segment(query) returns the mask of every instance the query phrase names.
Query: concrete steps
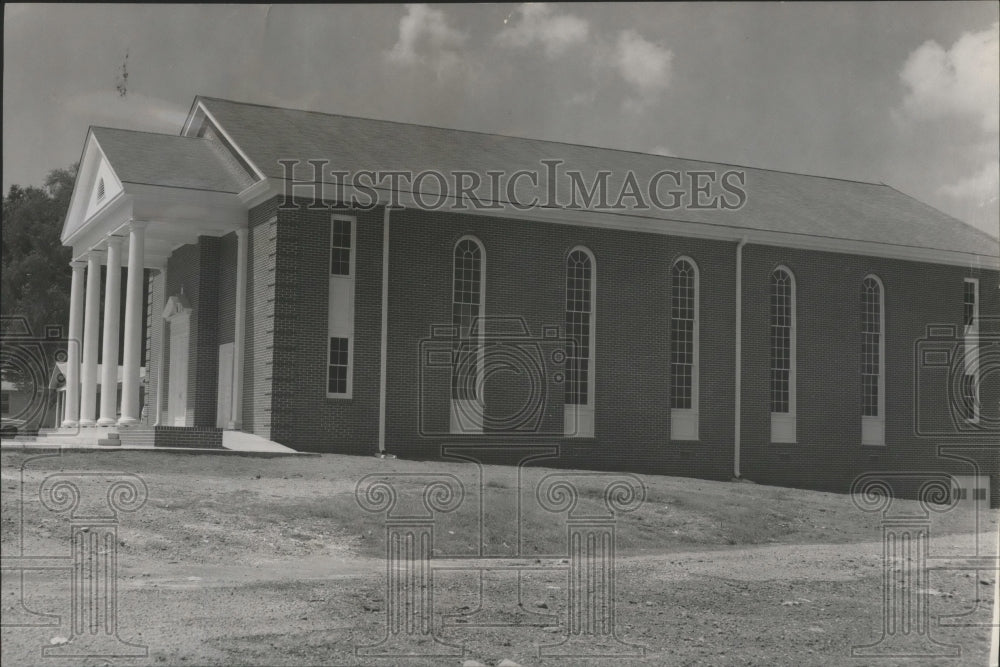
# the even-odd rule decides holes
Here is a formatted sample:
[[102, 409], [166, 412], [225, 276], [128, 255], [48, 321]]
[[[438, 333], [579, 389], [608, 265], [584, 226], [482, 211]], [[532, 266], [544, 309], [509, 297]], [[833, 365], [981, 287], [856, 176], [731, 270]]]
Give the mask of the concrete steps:
[[155, 442], [155, 432], [153, 428], [142, 426], [121, 428], [118, 433], [122, 445], [133, 447], [153, 447]]

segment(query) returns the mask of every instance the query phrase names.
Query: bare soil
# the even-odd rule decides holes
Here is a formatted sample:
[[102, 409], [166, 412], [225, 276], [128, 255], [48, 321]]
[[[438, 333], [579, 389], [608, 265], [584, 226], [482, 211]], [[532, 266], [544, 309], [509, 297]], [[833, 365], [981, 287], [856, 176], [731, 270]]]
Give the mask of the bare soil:
[[[880, 515], [861, 512], [849, 496], [747, 484], [642, 475], [646, 502], [616, 520], [615, 627], [620, 642], [643, 649], [643, 656], [599, 659], [539, 657], [538, 646], [563, 641], [567, 623], [566, 516], [543, 511], [534, 500], [533, 488], [550, 469], [525, 470], [518, 489], [517, 469], [328, 455], [277, 459], [135, 452], [68, 454], [43, 458], [10, 450], [2, 454], [2, 544], [5, 568], [18, 556], [69, 556], [70, 520], [39, 503], [38, 486], [54, 472], [108, 474], [79, 476], [88, 483], [109, 484], [117, 473], [133, 473], [145, 481], [149, 499], [137, 512], [118, 514], [118, 626], [121, 639], [148, 647], [148, 657], [111, 659], [112, 664], [240, 665], [459, 665], [470, 658], [492, 666], [507, 658], [522, 665], [631, 664], [703, 665], [986, 664], [996, 571], [963, 569], [973, 555], [996, 555], [999, 512], [961, 507], [932, 515], [927, 579], [918, 583], [929, 602], [931, 637], [958, 650], [957, 657], [853, 658], [850, 647], [876, 642], [882, 633], [883, 566]], [[435, 519], [434, 624], [439, 641], [464, 648], [464, 655], [385, 659], [358, 657], [354, 648], [379, 642], [387, 628], [385, 516], [362, 511], [355, 499], [355, 485], [368, 474], [413, 473], [413, 480], [397, 483], [399, 508], [420, 508], [424, 478], [446, 472], [461, 480], [466, 495], [459, 509]], [[46, 627], [8, 626], [23, 619], [19, 573], [4, 569], [2, 599], [4, 622], [0, 655], [5, 665], [105, 664], [102, 658], [43, 658], [41, 648], [70, 633], [70, 569], [25, 572], [24, 603], [32, 612], [59, 615], [59, 624]], [[595, 514], [602, 509], [606, 476], [588, 475], [577, 480], [579, 512]], [[454, 569], [481, 555], [499, 566], [487, 572]], [[899, 511], [920, 513], [916, 501], [896, 501]], [[525, 566], [520, 582], [503, 564]]]

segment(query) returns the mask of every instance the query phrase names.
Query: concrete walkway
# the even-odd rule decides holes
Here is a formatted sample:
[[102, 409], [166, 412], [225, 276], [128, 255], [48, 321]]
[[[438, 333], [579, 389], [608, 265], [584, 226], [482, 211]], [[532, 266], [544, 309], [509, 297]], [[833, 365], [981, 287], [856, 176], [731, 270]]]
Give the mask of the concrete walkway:
[[116, 427], [90, 427], [83, 429], [44, 429], [36, 436], [21, 436], [0, 439], [0, 449], [50, 449], [56, 447], [67, 450], [132, 451], [149, 451], [277, 456], [309, 455], [253, 434], [236, 431], [223, 431], [223, 448], [177, 447], [155, 447], [151, 444], [124, 444], [112, 446], [99, 445], [98, 441], [121, 431]]

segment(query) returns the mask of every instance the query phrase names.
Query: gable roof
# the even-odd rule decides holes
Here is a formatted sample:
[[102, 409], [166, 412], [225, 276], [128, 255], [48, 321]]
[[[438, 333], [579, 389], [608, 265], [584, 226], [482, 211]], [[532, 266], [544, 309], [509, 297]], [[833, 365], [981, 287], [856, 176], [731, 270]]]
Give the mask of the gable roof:
[[253, 183], [253, 178], [235, 162], [217, 142], [199, 138], [99, 127], [91, 127], [92, 132], [115, 173], [123, 183], [129, 183], [232, 193], [238, 193]]
[[[985, 233], [887, 185], [602, 148], [282, 108], [198, 96], [191, 113], [201, 104], [256, 168], [269, 178], [283, 179], [285, 174], [279, 159], [328, 159], [328, 169], [387, 171], [476, 171], [488, 182], [486, 171], [501, 170], [509, 175], [523, 168], [540, 174], [542, 181], [537, 189], [518, 188], [519, 201], [527, 201], [535, 193], [545, 202], [544, 159], [563, 159], [562, 170], [579, 170], [588, 185], [599, 170], [612, 171], [607, 185], [613, 201], [631, 170], [642, 188], [661, 169], [681, 172], [738, 170], [745, 173], [746, 204], [738, 210], [695, 209], [685, 206], [673, 210], [649, 209], [641, 212], [643, 217], [739, 229], [786, 233], [817, 238], [837, 239], [992, 256], [998, 256], [998, 241]], [[434, 178], [423, 181], [435, 186]]]

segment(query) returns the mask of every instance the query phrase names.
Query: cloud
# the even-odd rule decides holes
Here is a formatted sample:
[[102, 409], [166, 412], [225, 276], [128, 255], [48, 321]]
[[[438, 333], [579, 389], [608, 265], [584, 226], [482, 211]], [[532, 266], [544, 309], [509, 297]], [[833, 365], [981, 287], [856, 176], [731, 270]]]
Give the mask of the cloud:
[[973, 175], [948, 185], [943, 186], [939, 189], [941, 194], [956, 199], [967, 199], [980, 206], [984, 206], [997, 202], [1000, 197], [1000, 165], [995, 161], [989, 161], [982, 168]]
[[443, 10], [431, 8], [425, 5], [411, 4], [407, 6], [407, 13], [400, 19], [397, 43], [385, 53], [388, 61], [404, 66], [426, 65], [433, 69], [439, 80], [445, 79], [462, 70], [465, 60], [460, 51], [468, 37], [466, 33], [449, 25], [447, 16]]
[[1000, 127], [1000, 24], [995, 22], [990, 28], [979, 32], [966, 32], [947, 50], [935, 41], [928, 40], [910, 54], [900, 72], [900, 77], [907, 90], [902, 107], [905, 114], [914, 119], [931, 120], [955, 115], [978, 118], [984, 131], [996, 134]]
[[63, 102], [64, 107], [75, 115], [89, 119], [94, 125], [125, 126], [135, 126], [152, 131], [178, 131], [186, 119], [189, 107], [181, 106], [163, 99], [131, 91], [123, 97], [115, 90], [109, 88], [102, 91], [94, 91], [72, 95]]
[[625, 99], [624, 106], [631, 111], [641, 111], [650, 103], [656, 100], [669, 85], [672, 73], [673, 51], [649, 41], [632, 29], [620, 31], [611, 60], [621, 76], [635, 90], [635, 96]]
[[941, 206], [944, 210], [995, 237], [1000, 238], [1000, 183], [1000, 163], [995, 157], [986, 162], [979, 170], [970, 176], [939, 188], [936, 194], [942, 198]]
[[542, 45], [546, 56], [552, 58], [559, 56], [571, 46], [586, 41], [589, 34], [589, 21], [569, 14], [554, 14], [550, 5], [543, 3], [527, 3], [519, 6], [517, 10], [519, 16], [517, 22], [511, 22], [509, 17], [504, 22], [506, 27], [496, 36], [497, 43], [503, 46], [513, 48], [525, 48], [538, 44]]

